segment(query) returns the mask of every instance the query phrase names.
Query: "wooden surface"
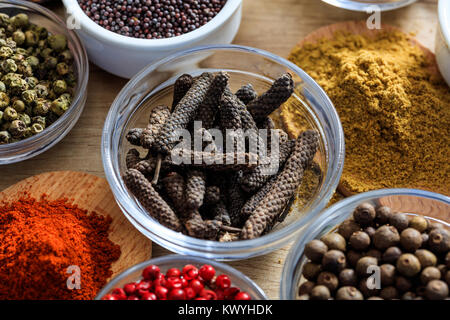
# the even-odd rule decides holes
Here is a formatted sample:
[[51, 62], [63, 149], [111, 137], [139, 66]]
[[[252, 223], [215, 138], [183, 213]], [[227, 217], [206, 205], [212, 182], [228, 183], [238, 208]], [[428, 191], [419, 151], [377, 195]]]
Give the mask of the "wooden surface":
[[[100, 145], [103, 124], [111, 103], [126, 81], [108, 74], [91, 65], [88, 99], [85, 110], [76, 126], [57, 146], [37, 157], [18, 164], [0, 167], [0, 190], [25, 178], [39, 173], [58, 170], [72, 170], [88, 172], [103, 177], [104, 173], [101, 160]], [[338, 22], [350, 20], [367, 20], [368, 14], [347, 11], [330, 6], [318, 0], [244, 0], [243, 18], [239, 32], [233, 43], [255, 47], [270, 51], [283, 57], [287, 57], [292, 47], [307, 35], [319, 27]], [[414, 32], [421, 43], [433, 51], [437, 20], [437, 0], [421, 0], [411, 6], [394, 11], [381, 13], [381, 22], [398, 27], [407, 32]], [[257, 282], [270, 298], [278, 298], [281, 271], [289, 246], [262, 257], [231, 263], [231, 265], [239, 269]], [[160, 256], [168, 252], [154, 244], [152, 256]]]
[[121, 257], [112, 265], [113, 277], [120, 273], [131, 266], [150, 259], [152, 250], [151, 241], [133, 227], [120, 210], [115, 201], [106, 179], [95, 176], [87, 173], [70, 171], [59, 171], [57, 172], [49, 172], [30, 177], [15, 184], [0, 193], [0, 201], [11, 202], [18, 199], [25, 192], [34, 198], [39, 199], [44, 190], [49, 200], [54, 200], [63, 198], [67, 198], [71, 203], [89, 212], [95, 212], [102, 215], [109, 215], [112, 219], [109, 236], [110, 240], [121, 246]]

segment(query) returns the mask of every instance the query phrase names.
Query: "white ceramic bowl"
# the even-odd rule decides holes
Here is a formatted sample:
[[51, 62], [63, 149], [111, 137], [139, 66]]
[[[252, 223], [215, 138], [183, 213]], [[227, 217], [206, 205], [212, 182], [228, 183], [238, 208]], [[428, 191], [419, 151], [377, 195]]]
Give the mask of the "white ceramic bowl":
[[242, 0], [228, 0], [220, 12], [209, 22], [195, 30], [177, 37], [165, 39], [140, 39], [123, 36], [108, 30], [98, 25], [87, 16], [80, 7], [77, 0], [63, 0], [66, 11], [67, 26], [72, 26], [83, 41], [91, 61], [103, 69], [115, 75], [129, 79], [150, 63], [165, 57], [171, 53], [201, 45], [220, 44], [229, 44], [234, 38], [239, 28], [242, 15]]
[[435, 51], [437, 63], [441, 73], [444, 78], [450, 87], [450, 0], [439, 0], [438, 8], [439, 24], [436, 37]]
[[375, 5], [381, 11], [388, 11], [397, 9], [402, 7], [407, 6], [417, 1], [418, 0], [322, 0], [322, 1], [340, 8], [356, 11], [367, 12], [369, 9], [371, 12]]

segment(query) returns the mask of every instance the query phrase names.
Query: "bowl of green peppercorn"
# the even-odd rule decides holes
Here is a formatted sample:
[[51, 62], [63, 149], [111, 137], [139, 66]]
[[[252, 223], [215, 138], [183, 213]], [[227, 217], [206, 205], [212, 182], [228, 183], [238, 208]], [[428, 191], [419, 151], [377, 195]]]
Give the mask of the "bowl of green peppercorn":
[[283, 271], [280, 293], [281, 299], [322, 300], [441, 300], [449, 298], [450, 272], [450, 197], [422, 190], [408, 189], [381, 189], [352, 196], [337, 203], [328, 209], [302, 232], [289, 253]]
[[86, 101], [89, 66], [86, 52], [77, 35], [66, 27], [64, 22], [52, 12], [42, 6], [26, 1], [8, 0], [0, 2], [0, 164], [10, 164], [31, 158], [49, 149], [61, 140], [74, 126], [81, 114]]

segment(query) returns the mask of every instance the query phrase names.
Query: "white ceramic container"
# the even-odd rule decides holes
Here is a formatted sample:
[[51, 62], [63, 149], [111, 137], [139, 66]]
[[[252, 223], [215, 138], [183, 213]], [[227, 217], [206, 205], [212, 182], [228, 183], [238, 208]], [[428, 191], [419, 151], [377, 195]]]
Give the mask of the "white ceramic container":
[[436, 58], [438, 66], [442, 75], [450, 87], [450, 0], [439, 0], [438, 6], [439, 26], [437, 31], [435, 49]]
[[77, 0], [63, 0], [66, 11], [67, 24], [73, 28], [82, 40], [88, 53], [89, 59], [99, 67], [115, 75], [126, 78], [132, 77], [150, 63], [165, 57], [171, 53], [201, 45], [220, 44], [228, 44], [232, 42], [239, 28], [242, 15], [242, 0], [228, 0], [220, 12], [210, 22], [195, 30], [177, 37], [165, 39], [140, 39], [123, 36], [108, 30], [98, 25], [87, 16], [80, 7]]

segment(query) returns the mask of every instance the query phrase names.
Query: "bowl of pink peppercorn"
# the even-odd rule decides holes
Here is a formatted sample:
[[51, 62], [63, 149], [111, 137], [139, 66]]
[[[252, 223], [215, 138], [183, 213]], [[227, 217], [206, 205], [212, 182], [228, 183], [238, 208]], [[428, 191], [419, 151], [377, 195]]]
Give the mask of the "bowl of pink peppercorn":
[[267, 300], [265, 293], [249, 278], [235, 269], [225, 264], [207, 259], [190, 256], [174, 255], [168, 255], [143, 262], [128, 269], [110, 281], [97, 295], [96, 300]]

